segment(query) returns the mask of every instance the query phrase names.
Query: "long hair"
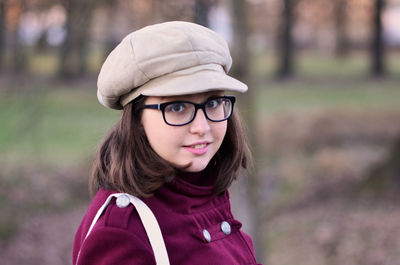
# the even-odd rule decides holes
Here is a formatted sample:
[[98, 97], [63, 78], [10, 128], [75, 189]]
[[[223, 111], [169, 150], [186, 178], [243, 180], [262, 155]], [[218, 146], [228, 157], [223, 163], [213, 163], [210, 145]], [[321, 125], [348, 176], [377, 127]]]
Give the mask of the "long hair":
[[[151, 196], [154, 191], [161, 187], [164, 183], [172, 181], [178, 169], [170, 163], [159, 156], [152, 148], [149, 143], [141, 122], [141, 112], [140, 108], [144, 103], [144, 97], [139, 97], [125, 106], [119, 120], [110, 130], [103, 140], [98, 150], [93, 163], [89, 184], [90, 191], [93, 196], [99, 188], [114, 189], [121, 192], [125, 192], [135, 196], [144, 197]], [[214, 193], [219, 194], [223, 193], [237, 177], [241, 168], [247, 168], [251, 163], [251, 154], [247, 142], [244, 129], [240, 120], [238, 113], [235, 109], [228, 120], [227, 131], [221, 146], [213, 158], [217, 166], [218, 172], [214, 187]]]

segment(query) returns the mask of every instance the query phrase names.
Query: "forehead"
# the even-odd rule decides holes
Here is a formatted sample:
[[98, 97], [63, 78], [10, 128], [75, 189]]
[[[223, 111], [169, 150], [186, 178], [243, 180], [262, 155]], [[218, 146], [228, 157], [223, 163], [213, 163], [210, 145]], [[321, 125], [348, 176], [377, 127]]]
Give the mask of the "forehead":
[[222, 96], [224, 95], [224, 91], [211, 91], [207, 92], [194, 94], [191, 94], [175, 96], [165, 96], [161, 97], [153, 96], [148, 96], [146, 100], [146, 104], [151, 103], [156, 103], [172, 101], [184, 101], [201, 102], [212, 96]]

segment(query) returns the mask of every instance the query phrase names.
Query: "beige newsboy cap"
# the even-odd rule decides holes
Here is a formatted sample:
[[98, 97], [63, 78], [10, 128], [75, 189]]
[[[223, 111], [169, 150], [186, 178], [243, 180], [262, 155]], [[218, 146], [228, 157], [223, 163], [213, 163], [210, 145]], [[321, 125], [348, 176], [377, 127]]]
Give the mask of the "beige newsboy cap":
[[150, 96], [169, 96], [199, 93], [214, 90], [222, 90], [242, 92], [247, 91], [247, 85], [227, 75], [232, 63], [228, 46], [224, 39], [210, 29], [193, 23], [176, 21], [148, 26], [127, 35], [109, 55], [102, 66], [97, 83], [97, 95], [101, 104], [112, 109], [121, 109], [132, 100], [141, 95]]

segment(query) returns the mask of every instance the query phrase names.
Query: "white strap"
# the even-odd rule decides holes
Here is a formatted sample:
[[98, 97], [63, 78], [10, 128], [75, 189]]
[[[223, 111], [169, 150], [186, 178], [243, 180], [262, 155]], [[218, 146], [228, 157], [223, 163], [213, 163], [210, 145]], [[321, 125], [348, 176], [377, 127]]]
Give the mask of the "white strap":
[[156, 219], [150, 208], [141, 200], [138, 198], [129, 194], [123, 193], [117, 193], [109, 195], [105, 202], [99, 209], [93, 220], [91, 225], [85, 237], [85, 240], [90, 233], [103, 212], [110, 202], [113, 197], [117, 198], [122, 195], [129, 197], [130, 201], [135, 207], [138, 213], [149, 239], [155, 258], [157, 265], [170, 265], [168, 255], [162, 235], [160, 228]]

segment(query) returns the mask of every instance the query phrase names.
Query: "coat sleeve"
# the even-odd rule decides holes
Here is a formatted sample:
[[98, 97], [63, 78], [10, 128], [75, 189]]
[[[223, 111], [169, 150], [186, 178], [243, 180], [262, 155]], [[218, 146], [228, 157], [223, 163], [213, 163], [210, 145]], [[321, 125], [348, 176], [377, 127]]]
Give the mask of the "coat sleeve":
[[78, 255], [76, 265], [108, 265], [112, 264], [125, 265], [147, 265], [156, 264], [153, 252], [148, 242], [144, 242], [141, 240], [134, 234], [122, 229], [110, 227], [101, 227], [103, 228], [94, 229], [90, 235], [85, 240]]

